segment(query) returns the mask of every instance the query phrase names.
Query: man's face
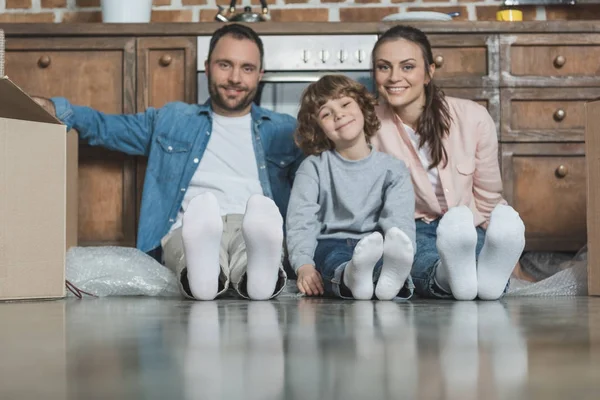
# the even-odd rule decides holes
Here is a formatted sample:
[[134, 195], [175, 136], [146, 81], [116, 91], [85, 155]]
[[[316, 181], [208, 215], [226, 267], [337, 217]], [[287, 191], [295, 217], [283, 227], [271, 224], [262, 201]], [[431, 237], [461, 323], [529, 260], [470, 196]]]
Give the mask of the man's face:
[[262, 76], [259, 47], [249, 39], [237, 39], [230, 35], [226, 35], [217, 42], [210, 59], [206, 61], [205, 65], [208, 82], [208, 86], [213, 110], [218, 114], [226, 116], [240, 116], [248, 113], [256, 94], [259, 82]]

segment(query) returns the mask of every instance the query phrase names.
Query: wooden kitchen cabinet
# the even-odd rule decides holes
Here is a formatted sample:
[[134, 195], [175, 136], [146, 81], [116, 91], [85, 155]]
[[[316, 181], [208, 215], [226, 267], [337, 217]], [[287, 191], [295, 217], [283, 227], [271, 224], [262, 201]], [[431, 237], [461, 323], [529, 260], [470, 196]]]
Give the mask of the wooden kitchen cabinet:
[[[15, 38], [7, 40], [6, 65], [6, 74], [29, 94], [47, 97], [60, 96], [68, 98], [73, 104], [88, 105], [106, 113], [132, 113], [135, 109], [134, 95], [135, 59], [135, 38], [47, 38], [25, 39]], [[112, 245], [135, 246], [135, 188], [132, 184], [135, 172], [133, 157], [81, 143], [79, 153], [79, 195], [78, 236], [80, 245]]]
[[505, 199], [518, 211], [525, 224], [527, 249], [532, 250], [563, 251], [578, 251], [586, 244], [586, 168], [583, 143], [502, 143], [501, 148], [501, 160]]

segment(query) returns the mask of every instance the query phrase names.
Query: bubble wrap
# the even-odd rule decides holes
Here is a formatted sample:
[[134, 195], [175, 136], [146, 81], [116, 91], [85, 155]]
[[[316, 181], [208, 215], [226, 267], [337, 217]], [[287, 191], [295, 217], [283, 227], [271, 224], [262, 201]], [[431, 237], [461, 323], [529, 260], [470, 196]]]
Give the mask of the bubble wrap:
[[[151, 257], [137, 249], [133, 248], [106, 246], [108, 247], [74, 247], [68, 251], [66, 259], [66, 280], [80, 290], [100, 297], [111, 296], [180, 296], [176, 275], [170, 270], [156, 261]], [[73, 293], [67, 291], [68, 295], [75, 297]]]
[[[587, 246], [584, 246], [571, 260], [560, 262], [556, 266], [552, 266], [557, 272], [546, 278], [536, 282], [530, 282], [513, 278], [510, 281], [510, 285], [506, 296], [510, 297], [523, 296], [586, 296], [588, 292], [587, 289]], [[530, 257], [531, 263], [537, 263], [538, 270], [548, 270], [543, 264], [552, 262], [552, 256], [547, 253], [540, 253], [540, 257]]]

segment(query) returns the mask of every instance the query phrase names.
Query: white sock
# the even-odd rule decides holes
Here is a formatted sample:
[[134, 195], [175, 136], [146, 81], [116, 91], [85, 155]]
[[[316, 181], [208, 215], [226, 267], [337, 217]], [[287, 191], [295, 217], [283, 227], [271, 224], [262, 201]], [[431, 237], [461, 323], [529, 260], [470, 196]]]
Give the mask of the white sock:
[[213, 300], [218, 292], [220, 270], [219, 259], [220, 245], [223, 227], [218, 201], [212, 193], [204, 193], [191, 200], [183, 216], [182, 234], [187, 266], [188, 281], [193, 296], [200, 300]]
[[486, 238], [478, 260], [478, 297], [483, 300], [496, 300], [502, 295], [512, 272], [525, 246], [525, 227], [518, 213], [511, 207], [507, 205], [497, 205], [491, 214], [489, 226], [486, 233]]
[[364, 300], [370, 300], [373, 295], [373, 272], [375, 265], [379, 260], [383, 253], [383, 238], [380, 233], [374, 232], [360, 240], [354, 250], [353, 257], [344, 270], [343, 279], [344, 283], [351, 291], [355, 299]]
[[410, 272], [412, 266], [414, 251], [412, 243], [406, 234], [398, 228], [394, 227], [388, 230], [385, 235], [383, 250], [383, 266], [375, 291], [376, 297], [380, 300], [391, 300], [397, 295], [404, 284]]
[[276, 285], [279, 278], [279, 270], [281, 262], [283, 239], [283, 219], [275, 203], [270, 199], [261, 195], [252, 195], [248, 201], [242, 224], [242, 231], [246, 247], [248, 264], [247, 269], [247, 288], [248, 296], [254, 300], [267, 300], [274, 294]]
[[448, 291], [458, 300], [473, 300], [477, 295], [476, 247], [477, 243], [477, 235], [471, 210], [466, 206], [452, 207], [441, 219], [437, 229], [437, 247], [441, 261], [435, 276], [436, 283], [443, 289]]

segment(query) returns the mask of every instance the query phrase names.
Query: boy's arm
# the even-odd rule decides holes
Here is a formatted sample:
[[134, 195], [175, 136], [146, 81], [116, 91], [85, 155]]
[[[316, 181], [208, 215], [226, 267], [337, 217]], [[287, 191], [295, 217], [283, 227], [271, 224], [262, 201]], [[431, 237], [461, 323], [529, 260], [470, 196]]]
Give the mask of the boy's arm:
[[392, 175], [392, 182], [384, 189], [383, 198], [383, 207], [380, 216], [379, 223], [384, 233], [393, 227], [397, 227], [409, 237], [413, 246], [413, 250], [416, 251], [416, 230], [414, 217], [415, 209], [415, 199], [414, 190], [409, 171], [403, 162], [400, 162], [387, 172]]
[[151, 108], [142, 113], [126, 115], [111, 115], [100, 112], [89, 107], [71, 105], [66, 98], [56, 97], [51, 99], [35, 98], [33, 99], [52, 113], [67, 126], [67, 130], [76, 129], [82, 139], [87, 140], [90, 145], [99, 146], [133, 155], [148, 155], [151, 138], [157, 113], [157, 109]]
[[301, 265], [310, 264], [314, 265], [314, 254], [317, 244], [317, 238], [321, 228], [318, 218], [318, 213], [320, 209], [318, 202], [319, 189], [317, 181], [318, 177], [313, 164], [307, 165], [303, 164], [296, 175], [295, 181], [291, 192], [286, 221], [286, 233], [290, 264], [296, 272]]

